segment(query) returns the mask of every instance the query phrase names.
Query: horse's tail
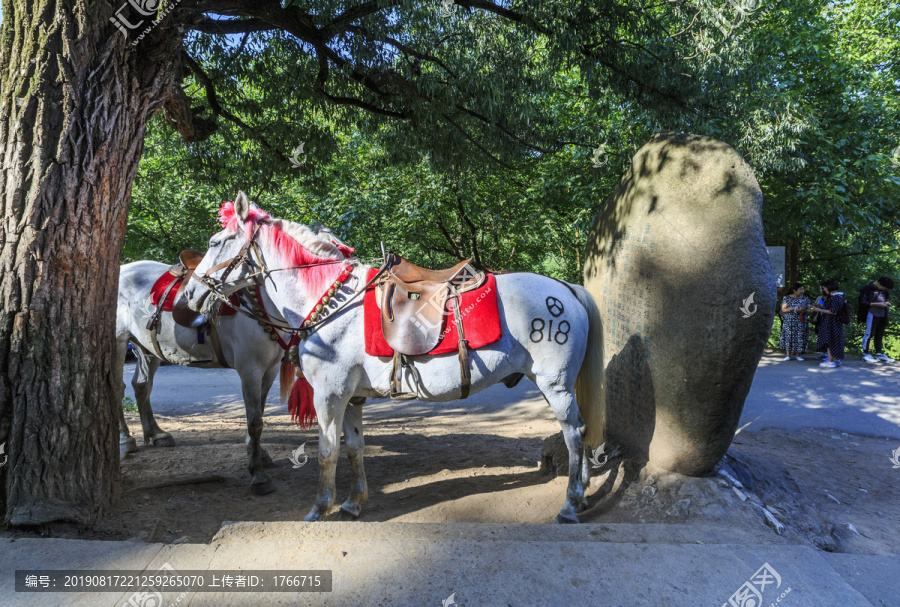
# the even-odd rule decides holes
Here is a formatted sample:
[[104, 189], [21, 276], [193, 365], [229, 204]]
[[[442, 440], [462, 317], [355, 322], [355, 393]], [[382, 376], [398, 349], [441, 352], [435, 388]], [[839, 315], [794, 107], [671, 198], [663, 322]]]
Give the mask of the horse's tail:
[[281, 402], [283, 403], [287, 401], [295, 381], [295, 374], [293, 366], [289, 359], [286, 357], [281, 361], [280, 374], [280, 392]]
[[602, 322], [598, 308], [592, 296], [583, 286], [569, 285], [587, 313], [589, 321], [585, 355], [575, 383], [576, 400], [586, 427], [585, 440], [585, 447], [593, 449], [599, 446], [604, 440], [606, 425], [605, 386], [603, 358], [603, 339]]

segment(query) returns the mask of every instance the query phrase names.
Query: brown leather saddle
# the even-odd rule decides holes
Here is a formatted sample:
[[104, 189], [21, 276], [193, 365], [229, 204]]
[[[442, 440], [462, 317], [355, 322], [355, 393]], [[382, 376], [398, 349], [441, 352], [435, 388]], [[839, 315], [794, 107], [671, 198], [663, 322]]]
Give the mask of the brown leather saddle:
[[440, 270], [430, 270], [415, 265], [395, 254], [389, 253], [386, 258], [387, 268], [378, 287], [382, 332], [387, 343], [394, 350], [393, 367], [391, 377], [391, 397], [402, 399], [418, 398], [418, 392], [402, 392], [401, 369], [404, 365], [412, 369], [412, 364], [405, 357], [425, 355], [436, 348], [445, 334], [448, 310], [453, 309], [459, 340], [459, 352], [462, 398], [466, 398], [469, 392], [471, 376], [469, 366], [468, 348], [459, 307], [459, 295], [464, 292], [482, 287], [486, 277], [485, 272], [477, 272], [469, 264], [470, 260], [463, 261], [451, 268]]
[[[203, 326], [198, 326], [198, 320], [202, 315], [188, 307], [184, 292], [185, 288], [189, 284], [193, 273], [205, 255], [195, 250], [184, 250], [179, 255], [179, 263], [172, 265], [167, 271], [176, 278], [163, 293], [159, 299], [156, 310], [147, 323], [147, 328], [151, 333], [151, 341], [157, 356], [166, 361], [158, 342], [157, 334], [164, 305], [173, 288], [177, 288], [175, 299], [172, 308], [172, 318], [175, 323], [184, 327], [197, 329], [198, 344], [205, 344], [205, 332]], [[213, 352], [219, 363], [224, 366], [226, 362], [214, 323], [208, 323], [208, 329]], [[209, 360], [198, 360], [193, 364], [208, 364], [215, 361]]]

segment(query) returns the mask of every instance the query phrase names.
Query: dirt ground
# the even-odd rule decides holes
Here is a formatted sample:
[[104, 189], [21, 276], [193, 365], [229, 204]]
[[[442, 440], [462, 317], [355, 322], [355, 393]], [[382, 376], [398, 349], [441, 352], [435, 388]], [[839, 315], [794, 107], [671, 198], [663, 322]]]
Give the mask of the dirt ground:
[[[900, 470], [893, 469], [889, 457], [896, 446], [888, 439], [844, 434], [825, 429], [796, 432], [767, 429], [737, 435], [727, 460], [741, 489], [717, 475], [694, 480], [676, 475], [650, 475], [631, 462], [610, 461], [611, 470], [594, 478], [588, 494], [590, 506], [579, 517], [583, 523], [666, 523], [676, 525], [720, 525], [757, 542], [788, 542], [812, 545], [825, 550], [870, 554], [900, 554]], [[119, 507], [93, 531], [55, 524], [32, 532], [3, 531], [5, 538], [32, 535], [172, 543], [207, 543], [225, 521], [300, 521], [312, 505], [319, 470], [314, 457], [317, 433], [292, 427], [287, 415], [267, 417], [262, 441], [275, 463], [268, 470], [278, 490], [262, 497], [250, 493], [242, 419], [202, 416], [157, 418], [161, 427], [172, 433], [178, 444], [170, 448], [144, 447], [122, 459], [122, 498]], [[481, 424], [458, 409], [435, 416], [398, 418], [365, 425], [367, 474], [370, 496], [361, 513], [363, 521], [551, 523], [563, 502], [566, 482], [541, 465], [543, 440], [559, 432], [554, 419], [495, 425]], [[338, 504], [345, 499], [349, 484], [346, 458], [337, 465]], [[303, 443], [309, 461], [296, 469], [288, 457]], [[139, 430], [137, 414], [126, 414], [131, 429]], [[763, 510], [785, 527], [776, 533], [776, 525]]]

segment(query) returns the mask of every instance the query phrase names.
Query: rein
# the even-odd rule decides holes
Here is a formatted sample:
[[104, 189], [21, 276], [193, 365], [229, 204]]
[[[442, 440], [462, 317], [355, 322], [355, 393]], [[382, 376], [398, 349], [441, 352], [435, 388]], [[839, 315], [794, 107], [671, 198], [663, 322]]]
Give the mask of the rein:
[[[292, 334], [291, 343], [297, 338], [304, 339], [311, 332], [323, 325], [337, 313], [346, 307], [369, 288], [389, 268], [389, 263], [385, 262], [374, 276], [360, 289], [326, 316], [325, 307], [343, 283], [352, 273], [355, 264], [348, 264], [336, 282], [328, 288], [299, 327], [272, 319], [263, 311], [261, 316], [244, 308], [244, 298], [239, 296], [241, 307], [234, 308], [224, 291], [224, 287], [237, 284], [244, 280], [252, 280], [260, 287], [259, 276], [267, 276], [273, 272], [307, 268], [346, 262], [346, 260], [327, 260], [316, 263], [282, 268], [268, 269], [262, 261], [256, 240], [258, 232], [257, 225], [254, 225], [250, 240], [247, 245], [241, 248], [236, 256], [230, 260], [211, 267], [200, 277], [195, 273], [191, 276], [205, 285], [208, 290], [201, 300], [201, 305], [206, 296], [212, 295], [223, 303], [257, 322]], [[243, 264], [248, 264], [253, 270], [253, 262], [249, 254], [252, 249], [260, 269], [253, 271], [239, 281], [226, 281], [230, 273]], [[211, 275], [225, 268], [222, 278], [215, 278]]]

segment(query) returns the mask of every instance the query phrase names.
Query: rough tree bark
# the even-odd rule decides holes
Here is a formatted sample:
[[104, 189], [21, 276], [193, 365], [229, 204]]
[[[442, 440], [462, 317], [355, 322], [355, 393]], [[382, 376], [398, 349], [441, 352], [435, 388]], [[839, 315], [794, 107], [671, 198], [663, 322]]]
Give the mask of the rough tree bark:
[[3, 21], [0, 36], [0, 149], [3, 159], [0, 187], [0, 445], [5, 444], [9, 459], [0, 470], [0, 516], [13, 525], [36, 525], [58, 520], [92, 525], [117, 499], [119, 465], [114, 385], [122, 379], [113, 375], [115, 309], [119, 266], [131, 187], [142, 151], [146, 123], [166, 98], [180, 69], [181, 34], [164, 21], [135, 46], [109, 19], [125, 2], [89, 0], [3, 0]]

